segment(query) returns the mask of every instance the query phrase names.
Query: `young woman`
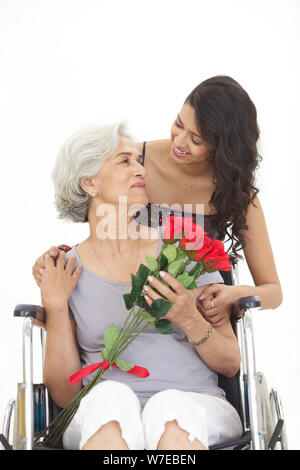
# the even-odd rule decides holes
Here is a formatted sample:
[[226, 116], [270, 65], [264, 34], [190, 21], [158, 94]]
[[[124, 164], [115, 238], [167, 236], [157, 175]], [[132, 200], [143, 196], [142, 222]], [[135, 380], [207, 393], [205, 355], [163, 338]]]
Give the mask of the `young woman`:
[[[254, 295], [261, 297], [262, 309], [274, 309], [282, 303], [282, 291], [276, 268], [262, 206], [257, 195], [259, 191], [255, 186], [255, 173], [261, 158], [258, 154], [257, 143], [259, 136], [256, 108], [245, 90], [234, 80], [227, 76], [216, 76], [201, 83], [189, 94], [171, 127], [171, 139], [140, 143], [140, 150], [143, 154], [146, 173], [147, 194], [152, 205], [148, 207], [154, 220], [158, 214], [168, 212], [163, 206], [181, 205], [188, 204], [194, 214], [198, 212], [197, 205], [202, 204], [204, 208], [204, 227], [211, 237], [231, 241], [230, 249], [234, 260], [242, 258], [237, 252], [242, 249], [254, 282], [255, 286], [239, 285], [241, 286], [213, 285], [204, 291], [202, 298], [198, 300], [197, 306], [213, 324], [221, 324], [224, 319], [224, 307], [235, 303], [239, 297]], [[214, 296], [213, 301], [205, 299], [210, 295]]]

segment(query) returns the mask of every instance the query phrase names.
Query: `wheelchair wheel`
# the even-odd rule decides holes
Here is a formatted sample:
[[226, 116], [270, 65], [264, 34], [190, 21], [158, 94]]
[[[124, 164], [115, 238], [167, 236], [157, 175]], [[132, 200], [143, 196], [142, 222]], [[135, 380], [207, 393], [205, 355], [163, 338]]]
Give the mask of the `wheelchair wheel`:
[[268, 389], [266, 380], [264, 376], [261, 372], [257, 372], [257, 379], [256, 383], [257, 387], [257, 394], [258, 416], [258, 421], [259, 431], [261, 434], [265, 450], [267, 450], [270, 441], [273, 433], [274, 427], [274, 421], [270, 404]]
[[10, 433], [12, 417], [14, 414], [15, 410], [16, 400], [15, 399], [11, 399], [8, 403], [5, 410], [2, 429], [2, 433], [0, 435], [0, 450], [10, 450], [13, 448], [10, 444]]
[[282, 405], [279, 393], [276, 389], [272, 388], [270, 392], [269, 398], [274, 424], [274, 429], [278, 422], [283, 423], [278, 439], [278, 441], [274, 448], [276, 450], [288, 450], [288, 446], [286, 428], [285, 422]]
[[257, 375], [257, 388], [258, 410], [258, 422], [260, 431], [263, 438], [264, 446], [265, 450], [271, 449], [278, 450], [287, 450], [287, 440], [285, 424], [281, 402], [278, 391], [272, 388], [269, 394], [266, 380], [263, 374], [259, 372]]

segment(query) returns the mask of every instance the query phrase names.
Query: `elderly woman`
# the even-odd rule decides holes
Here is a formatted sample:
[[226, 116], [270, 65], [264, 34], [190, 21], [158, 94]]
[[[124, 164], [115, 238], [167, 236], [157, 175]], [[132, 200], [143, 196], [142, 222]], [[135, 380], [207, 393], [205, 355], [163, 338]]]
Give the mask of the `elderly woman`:
[[[78, 222], [89, 221], [90, 233], [87, 239], [73, 247], [67, 254], [60, 252], [56, 263], [46, 254], [45, 267], [40, 283], [41, 293], [47, 317], [47, 343], [44, 367], [44, 379], [52, 397], [59, 406], [65, 407], [69, 402], [90, 379], [91, 375], [72, 387], [68, 378], [84, 366], [99, 361], [100, 351], [104, 346], [103, 333], [112, 322], [119, 328], [127, 315], [122, 295], [130, 290], [131, 273], [135, 273], [139, 265], [145, 262], [146, 253], [156, 257], [162, 248], [161, 230], [138, 224], [124, 203], [125, 197], [129, 207], [143, 206], [148, 203], [145, 185], [145, 172], [139, 151], [120, 125], [112, 125], [79, 132], [67, 141], [58, 157], [53, 174], [57, 207], [60, 217]], [[64, 448], [71, 449], [205, 449], [210, 445], [241, 436], [242, 428], [238, 414], [226, 399], [224, 391], [218, 387], [218, 373], [228, 376], [236, 375], [240, 362], [240, 352], [229, 318], [208, 337], [207, 333], [211, 325], [196, 308], [195, 299], [209, 283], [223, 283], [220, 274], [216, 272], [200, 276], [195, 290], [187, 290], [167, 272], [164, 277], [167, 286], [156, 279], [152, 280], [147, 297], [148, 306], [160, 295], [175, 303], [165, 317], [173, 323], [173, 334], [161, 336], [153, 326], [146, 330], [125, 350], [123, 358], [147, 368], [151, 376], [143, 379], [116, 369], [106, 371], [97, 384], [82, 400], [75, 416], [63, 436]], [[114, 217], [119, 230], [112, 229], [107, 238], [104, 233], [105, 221], [109, 226]], [[110, 219], [104, 215], [107, 211], [114, 216]], [[207, 341], [199, 344], [205, 336]]]

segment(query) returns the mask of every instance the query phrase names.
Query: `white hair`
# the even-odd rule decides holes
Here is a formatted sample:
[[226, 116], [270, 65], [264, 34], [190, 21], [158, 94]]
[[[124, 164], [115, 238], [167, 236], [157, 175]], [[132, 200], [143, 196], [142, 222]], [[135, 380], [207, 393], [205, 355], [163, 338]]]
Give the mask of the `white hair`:
[[79, 183], [81, 178], [86, 178], [95, 176], [99, 171], [102, 165], [115, 151], [118, 145], [120, 137], [124, 136], [132, 140], [132, 139], [127, 133], [125, 124], [122, 122], [104, 126], [93, 127], [81, 130], [72, 135], [64, 144], [57, 157], [55, 165], [52, 173], [52, 177], [55, 189], [55, 204], [60, 218], [76, 222], [87, 222], [90, 197], [81, 187]]

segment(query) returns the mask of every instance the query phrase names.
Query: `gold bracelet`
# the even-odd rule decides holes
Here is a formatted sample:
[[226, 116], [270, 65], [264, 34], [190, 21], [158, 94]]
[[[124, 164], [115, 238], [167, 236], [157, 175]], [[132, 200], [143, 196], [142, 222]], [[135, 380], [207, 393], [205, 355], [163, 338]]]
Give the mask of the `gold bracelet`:
[[197, 346], [202, 344], [208, 340], [211, 337], [215, 330], [214, 329], [212, 326], [213, 325], [210, 325], [207, 333], [198, 341], [192, 341], [188, 338], [189, 343], [193, 345], [193, 346]]

